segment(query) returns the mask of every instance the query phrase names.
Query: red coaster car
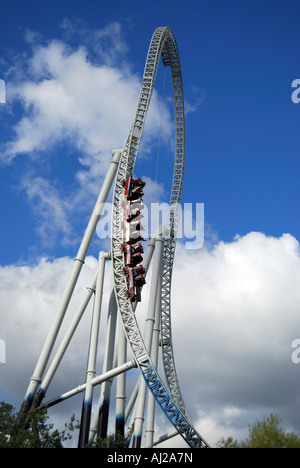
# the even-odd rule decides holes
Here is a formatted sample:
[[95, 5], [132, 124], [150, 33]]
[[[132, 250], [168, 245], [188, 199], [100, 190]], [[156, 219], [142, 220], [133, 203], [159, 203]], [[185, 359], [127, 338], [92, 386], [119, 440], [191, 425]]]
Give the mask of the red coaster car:
[[143, 251], [143, 247], [139, 241], [144, 240], [140, 232], [142, 228], [140, 221], [143, 216], [140, 211], [144, 208], [141, 198], [144, 195], [143, 188], [146, 184], [140, 178], [132, 179], [130, 176], [123, 184], [125, 187], [125, 213], [124, 211], [125, 242], [121, 247], [121, 249], [124, 253], [126, 266], [121, 272], [127, 276], [128, 288], [124, 295], [133, 302], [141, 302], [141, 288], [146, 283], [144, 276], [145, 270], [140, 263], [143, 259], [142, 255]]
[[139, 178], [133, 179], [129, 177], [126, 182], [125, 187], [125, 196], [128, 200], [132, 201], [142, 197], [144, 194], [143, 189], [146, 183], [144, 182]]

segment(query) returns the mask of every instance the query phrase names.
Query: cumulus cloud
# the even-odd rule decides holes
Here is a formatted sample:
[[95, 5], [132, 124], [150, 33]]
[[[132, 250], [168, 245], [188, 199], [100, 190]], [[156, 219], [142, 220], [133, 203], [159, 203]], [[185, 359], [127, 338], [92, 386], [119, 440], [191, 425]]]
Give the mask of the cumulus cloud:
[[[66, 19], [62, 24], [63, 38], [48, 40], [37, 33], [28, 31], [26, 36], [28, 51], [17, 58], [8, 73], [8, 107], [14, 116], [14, 104], [18, 104], [19, 111], [11, 128], [10, 136], [2, 146], [0, 156], [2, 162], [10, 165], [18, 158], [31, 157], [30, 172], [24, 172], [21, 185], [25, 190], [29, 200], [40, 200], [34, 208], [44, 221], [44, 228], [46, 219], [42, 210], [38, 211], [38, 207], [45, 207], [46, 201], [43, 195], [50, 186], [50, 199], [47, 203], [48, 211], [53, 207], [52, 219], [50, 229], [54, 232], [54, 228], [61, 233], [65, 242], [71, 227], [65, 222], [61, 222], [63, 212], [69, 216], [74, 215], [74, 207], [85, 207], [89, 210], [106, 173], [113, 149], [122, 148], [131, 126], [135, 113], [140, 87], [143, 69], [134, 70], [127, 59], [127, 45], [122, 36], [120, 23], [113, 23], [100, 30], [88, 30], [82, 22], [76, 24]], [[148, 157], [152, 147], [152, 138], [156, 146], [160, 125], [160, 117], [162, 106], [158, 92], [154, 91], [142, 141], [141, 150], [142, 156]], [[173, 129], [171, 114], [164, 103], [164, 130], [161, 137], [163, 141], [173, 141], [172, 133]], [[50, 160], [54, 153], [60, 157], [59, 168], [51, 165]], [[66, 183], [66, 177], [60, 173], [65, 166], [70, 173], [71, 183]], [[55, 180], [64, 180], [59, 191]], [[44, 229], [39, 221], [38, 229], [42, 234]], [[41, 189], [40, 196], [34, 188], [39, 185]], [[76, 193], [73, 187], [76, 181]], [[41, 177], [42, 167], [44, 172]]]
[[[285, 421], [299, 429], [299, 421], [293, 412], [298, 400], [297, 384], [298, 368], [291, 361], [291, 344], [299, 327], [299, 287], [300, 273], [299, 242], [288, 233], [279, 238], [268, 237], [261, 233], [252, 232], [229, 243], [220, 242], [210, 251], [202, 249], [198, 254], [183, 251], [177, 257], [174, 275], [174, 329], [178, 335], [174, 337], [181, 350], [176, 354], [188, 401], [195, 416], [199, 415], [199, 424], [205, 433], [205, 423], [200, 424], [201, 416], [207, 419], [206, 408], [211, 408], [213, 421], [216, 416], [221, 426], [229, 425], [231, 432], [254, 421], [258, 416], [267, 415], [272, 411], [280, 414]], [[223, 417], [225, 408], [233, 408], [235, 412]], [[188, 349], [189, 359], [182, 349]], [[189, 385], [193, 374], [193, 387]]]
[[122, 144], [131, 122], [138, 91], [138, 77], [134, 75], [128, 75], [123, 71], [114, 67], [103, 64], [95, 65], [89, 61], [87, 50], [83, 47], [74, 50], [59, 40], [54, 40], [45, 46], [36, 46], [28, 64], [30, 72], [28, 78], [11, 87], [11, 97], [20, 100], [24, 107], [25, 114], [17, 123], [14, 128], [15, 138], [6, 145], [3, 157], [9, 160], [20, 154], [46, 150], [61, 141], [69, 142], [84, 155], [99, 155], [108, 152], [113, 148]]
[[[32, 33], [27, 35], [32, 46], [32, 53], [28, 58], [24, 69], [24, 57], [19, 66], [12, 67], [9, 88], [9, 99], [20, 101], [24, 112], [13, 128], [14, 137], [6, 144], [1, 158], [7, 162], [24, 153], [45, 152], [59, 142], [68, 142], [79, 151], [81, 165], [91, 167], [97, 162], [103, 163], [112, 149], [121, 147], [129, 131], [135, 112], [141, 81], [142, 69], [137, 73], [131, 70], [129, 63], [124, 60], [126, 46], [120, 35], [120, 24], [114, 23], [99, 31], [76, 30], [82, 39], [80, 46], [72, 47], [61, 40], [54, 39], [43, 44], [39, 35]], [[153, 97], [147, 126], [149, 132], [156, 132], [160, 124], [161, 105], [156, 91]], [[168, 134], [170, 123], [170, 113], [165, 111], [165, 131], [164, 135]], [[71, 37], [75, 34], [75, 29], [69, 21], [64, 21]], [[96, 56], [91, 54], [91, 38], [94, 42], [93, 50], [97, 50]], [[104, 45], [109, 38], [110, 48]], [[123, 53], [123, 61], [118, 60]], [[88, 35], [90, 40], [85, 40]]]
[[185, 101], [185, 115], [197, 111], [203, 104], [207, 97], [207, 93], [206, 90], [194, 85], [195, 86], [192, 86], [190, 91], [192, 96], [192, 100], [190, 97], [190, 99]]
[[[73, 261], [68, 258], [61, 258], [53, 261], [43, 258], [34, 266], [25, 265], [19, 266], [10, 265], [0, 268], [1, 284], [1, 315], [0, 336], [6, 342], [7, 356], [7, 364], [1, 367], [1, 387], [10, 392], [13, 397], [19, 398], [27, 383], [24, 379], [24, 373], [32, 373], [34, 365], [55, 315], [62, 293], [62, 286], [67, 281]], [[89, 256], [80, 284], [85, 286], [89, 286], [89, 281], [96, 264], [96, 260]], [[69, 365], [76, 362], [76, 354], [69, 357]], [[82, 292], [74, 296], [74, 301], [78, 300]]]
[[[63, 236], [62, 244], [69, 244], [71, 237], [71, 233], [74, 236], [72, 225], [69, 220], [67, 215], [70, 210], [69, 204], [60, 197], [57, 189], [46, 179], [42, 177], [36, 177], [32, 178], [24, 178], [20, 186], [25, 192], [32, 205], [38, 220], [36, 227], [38, 233], [44, 246], [54, 244], [57, 238], [58, 225]], [[75, 237], [77, 241], [79, 240]]]
[[[187, 408], [199, 432], [213, 445], [223, 436], [246, 437], [248, 425], [271, 412], [278, 414], [290, 430], [300, 431], [300, 421], [295, 409], [298, 405], [298, 394], [299, 368], [291, 361], [291, 342], [299, 336], [299, 293], [300, 267], [299, 242], [287, 233], [277, 238], [254, 232], [227, 243], [219, 242], [209, 249], [205, 248], [193, 251], [184, 249], [183, 245], [178, 244], [172, 288], [173, 337], [178, 374]], [[9, 266], [1, 268], [0, 296], [1, 310], [0, 338], [6, 341], [7, 348], [7, 364], [1, 365], [1, 392], [21, 401], [59, 300], [64, 285], [72, 266], [72, 259], [62, 258], [54, 261], [43, 259], [35, 267], [23, 266]], [[68, 354], [65, 372], [61, 372], [55, 382], [55, 391], [59, 393], [81, 383], [85, 370], [89, 324], [88, 319], [79, 333], [72, 353]], [[85, 288], [89, 283], [96, 265], [96, 259], [88, 257], [80, 285]], [[159, 431], [164, 432], [170, 429], [164, 417], [158, 413]], [[174, 446], [183, 446], [177, 438], [167, 444]], [[110, 286], [109, 280], [103, 298], [106, 303]], [[75, 308], [75, 301], [80, 299], [82, 290], [75, 298], [71, 308]], [[143, 300], [147, 300], [146, 289]]]

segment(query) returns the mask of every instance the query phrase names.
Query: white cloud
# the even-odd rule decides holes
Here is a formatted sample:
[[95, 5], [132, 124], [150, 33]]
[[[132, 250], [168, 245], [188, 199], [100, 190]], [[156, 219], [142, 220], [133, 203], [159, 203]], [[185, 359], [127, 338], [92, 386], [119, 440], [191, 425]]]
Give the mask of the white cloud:
[[[12, 398], [20, 399], [21, 394], [25, 391], [48, 331], [54, 319], [58, 305], [60, 301], [64, 287], [71, 271], [73, 260], [69, 258], [61, 258], [53, 261], [43, 258], [34, 266], [6, 266], [0, 268], [1, 286], [0, 336], [5, 341], [7, 354], [6, 365], [1, 367], [1, 387], [11, 394]], [[74, 382], [71, 375], [74, 370], [73, 366], [77, 367], [81, 351], [79, 343], [81, 343], [82, 349], [86, 349], [84, 336], [90, 332], [87, 323], [84, 319], [78, 330], [72, 351], [66, 358], [67, 364], [55, 387], [59, 393]], [[62, 330], [65, 330], [68, 323], [92, 278], [97, 261], [92, 257], [87, 257], [85, 267], [69, 311], [66, 316], [66, 322]], [[83, 375], [74, 379], [79, 384]], [[83, 364], [79, 362], [79, 370]]]
[[207, 95], [207, 93], [205, 89], [200, 88], [197, 86], [192, 86], [191, 89], [192, 98], [189, 98], [191, 99], [185, 101], [185, 115], [197, 111], [202, 105], [206, 99]]
[[[2, 154], [2, 159], [7, 162], [24, 153], [45, 152], [59, 142], [68, 143], [80, 152], [80, 161], [83, 166], [93, 167], [97, 163], [103, 163], [111, 154], [112, 149], [122, 147], [124, 140], [127, 136], [135, 113], [141, 81], [141, 69], [139, 74], [133, 72], [125, 61], [126, 43], [122, 42], [120, 35], [120, 25], [114, 23], [100, 31], [80, 31], [83, 45], [73, 48], [60, 40], [52, 40], [43, 45], [40, 37], [34, 33], [28, 34], [33, 45], [32, 57], [28, 58], [26, 71], [21, 72], [20, 67], [25, 67], [23, 62], [12, 68], [11, 76], [18, 77], [18, 82], [10, 81], [9, 98], [17, 100], [23, 105], [24, 116], [16, 122], [14, 129], [15, 137], [6, 144], [5, 150]], [[160, 126], [161, 104], [155, 91], [147, 120], [148, 133], [157, 132]], [[91, 59], [91, 38], [96, 41], [97, 61]], [[165, 135], [170, 133], [170, 113], [165, 111]], [[72, 23], [66, 21], [64, 28], [75, 33]], [[111, 41], [110, 48], [105, 47], [107, 38]], [[122, 55], [124, 60], [116, 60]], [[90, 41], [86, 40], [89, 33]]]
[[[262, 415], [271, 410], [279, 412], [285, 418], [290, 418], [300, 430], [299, 420], [294, 419], [292, 408], [296, 405], [297, 397], [295, 386], [299, 370], [291, 361], [291, 343], [299, 327], [299, 303], [300, 295], [298, 286], [300, 278], [299, 244], [291, 235], [286, 234], [279, 238], [268, 237], [261, 233], [252, 232], [243, 237], [238, 237], [231, 243], [220, 242], [210, 251], [203, 250], [195, 252], [182, 251], [177, 257], [173, 288], [176, 298], [174, 302], [174, 328], [177, 332], [174, 340], [186, 353], [180, 352], [176, 354], [179, 367], [182, 375], [188, 401], [193, 403], [190, 408], [197, 414], [197, 400], [201, 409], [230, 407], [246, 410], [260, 410]], [[192, 391], [188, 383], [193, 375]]]
[[[300, 421], [296, 410], [298, 398], [299, 367], [291, 362], [292, 340], [299, 338], [300, 267], [299, 244], [293, 236], [286, 234], [279, 238], [269, 237], [261, 233], [252, 232], [229, 243], [220, 242], [209, 250], [188, 251], [178, 244], [172, 289], [173, 337], [178, 374], [187, 408], [199, 432], [213, 445], [223, 436], [246, 437], [248, 425], [272, 412], [278, 414], [290, 430], [300, 430]], [[7, 364], [1, 366], [1, 386], [6, 393], [21, 401], [55, 311], [64, 284], [71, 270], [73, 260], [61, 258], [54, 261], [42, 260], [35, 267], [21, 266], [2, 267], [0, 286], [1, 320], [0, 337], [7, 343]], [[67, 356], [67, 372], [60, 372], [55, 382], [53, 396], [80, 383], [84, 376], [89, 325], [88, 318], [79, 333], [72, 353]], [[97, 261], [88, 256], [81, 282], [83, 289], [88, 285]], [[161, 432], [170, 430], [164, 417], [157, 416]], [[167, 443], [172, 446], [181, 446], [177, 438]], [[104, 299], [106, 304], [109, 287], [104, 292]], [[79, 300], [84, 292], [80, 291], [75, 298]]]
[[63, 236], [61, 243], [67, 245], [72, 237], [78, 242], [77, 236], [75, 236], [68, 215], [70, 208], [69, 203], [65, 201], [60, 197], [57, 189], [49, 181], [41, 177], [28, 178], [28, 177], [21, 180], [20, 188], [26, 191], [25, 192], [32, 205], [34, 213], [37, 215], [37, 222], [36, 229], [41, 239], [43, 245], [48, 247], [57, 240], [58, 227]]
[[7, 144], [4, 156], [11, 160], [19, 154], [46, 150], [61, 141], [68, 142], [84, 155], [99, 155], [108, 153], [114, 148], [122, 145], [130, 126], [138, 93], [138, 80], [136, 75], [128, 75], [122, 70], [102, 64], [96, 66], [88, 60], [88, 51], [83, 47], [73, 50], [61, 41], [53, 40], [46, 46], [36, 47], [29, 63], [30, 72], [31, 76], [11, 89], [12, 96], [22, 102], [26, 113], [15, 126], [15, 138]]
[[[13, 113], [13, 103], [20, 103], [22, 112], [18, 116], [11, 130], [11, 138], [5, 142], [0, 155], [1, 161], [9, 165], [18, 157], [31, 157], [30, 172], [24, 172], [22, 186], [25, 190], [29, 200], [39, 200], [38, 205], [32, 205], [37, 214], [39, 207], [47, 207], [46, 211], [50, 216], [46, 217], [43, 210], [38, 213], [43, 222], [39, 221], [37, 228], [42, 235], [47, 225], [54, 235], [55, 230], [61, 234], [65, 242], [71, 230], [71, 224], [63, 219], [63, 215], [74, 216], [74, 209], [86, 207], [86, 216], [106, 174], [113, 149], [122, 148], [131, 126], [134, 117], [141, 83], [142, 67], [137, 74], [132, 69], [126, 57], [127, 46], [121, 35], [121, 26], [117, 23], [113, 23], [100, 30], [89, 31], [82, 23], [75, 24], [66, 19], [62, 25], [64, 40], [48, 40], [33, 32], [27, 32], [27, 42], [31, 49], [13, 64], [9, 73], [8, 88], [8, 105]], [[147, 156], [151, 150], [153, 137], [156, 145], [160, 128], [160, 118], [161, 106], [159, 95], [155, 90], [152, 100], [142, 141], [141, 153]], [[72, 183], [56, 184], [57, 180], [67, 180], [63, 171], [50, 163], [50, 159], [55, 151], [61, 159], [60, 167], [67, 165], [72, 177]], [[165, 108], [164, 113], [164, 130], [161, 138], [164, 142], [171, 139], [172, 129], [170, 112]], [[50, 188], [49, 200], [44, 196]], [[73, 183], [78, 183], [75, 192]], [[46, 224], [47, 219], [51, 219], [51, 223]], [[35, 190], [39, 186], [40, 191]]]
[[4, 104], [6, 101], [6, 88], [4, 80], [0, 79], [0, 104]]

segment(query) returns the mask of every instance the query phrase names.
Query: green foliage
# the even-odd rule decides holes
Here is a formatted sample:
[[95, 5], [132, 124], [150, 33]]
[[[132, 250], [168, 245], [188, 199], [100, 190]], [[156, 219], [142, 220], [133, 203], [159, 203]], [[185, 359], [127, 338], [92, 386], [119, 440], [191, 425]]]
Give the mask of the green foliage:
[[237, 440], [235, 440], [231, 437], [227, 437], [229, 438], [227, 439], [222, 438], [218, 441], [217, 446], [220, 448], [239, 448], [239, 444]]
[[263, 421], [257, 421], [256, 423], [249, 427], [249, 437], [244, 441], [239, 442], [230, 437], [227, 439], [222, 438], [216, 445], [220, 448], [300, 448], [300, 438], [297, 434], [291, 433], [287, 433], [284, 429], [280, 427], [281, 419], [276, 415], [271, 414], [268, 418], [264, 418]]
[[65, 424], [65, 429], [61, 432], [53, 428], [53, 424], [47, 424], [48, 417], [45, 411], [30, 412], [28, 416], [28, 424], [26, 428], [22, 425], [18, 424], [18, 415], [12, 405], [6, 403], [2, 401], [0, 404], [0, 448], [63, 448], [63, 442], [72, 438], [71, 432], [76, 429], [75, 418], [73, 415], [69, 423], [70, 424]]
[[127, 432], [125, 436], [124, 436], [119, 433], [110, 435], [105, 438], [101, 438], [99, 437], [94, 441], [90, 441], [85, 448], [127, 448], [131, 437], [133, 433], [133, 426], [129, 427]]
[[[71, 439], [73, 431], [79, 428], [79, 423], [75, 419], [74, 414], [69, 423], [65, 425], [65, 429], [60, 432], [54, 428], [53, 424], [49, 424], [46, 410], [32, 411], [24, 414], [16, 412], [13, 406], [2, 401], [0, 404], [0, 448], [64, 448], [64, 442]], [[131, 427], [125, 437], [118, 434], [109, 436], [105, 438], [98, 438], [94, 441], [88, 443], [86, 448], [124, 448], [131, 436], [133, 430]]]
[[90, 442], [89, 443], [86, 447], [87, 448], [124, 448], [125, 443], [126, 439], [119, 434], [115, 435], [110, 435], [105, 438], [98, 438], [94, 441]]

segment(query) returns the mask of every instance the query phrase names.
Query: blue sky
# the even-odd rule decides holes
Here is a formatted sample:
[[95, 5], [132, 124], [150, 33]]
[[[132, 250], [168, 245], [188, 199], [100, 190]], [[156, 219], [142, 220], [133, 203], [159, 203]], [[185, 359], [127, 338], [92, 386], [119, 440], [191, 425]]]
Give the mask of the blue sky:
[[[300, 105], [292, 101], [292, 81], [300, 78], [299, 29], [300, 4], [296, 1], [176, 1], [129, 2], [73, 1], [13, 1], [1, 5], [0, 54], [0, 78], [6, 81], [6, 104], [0, 104], [1, 264], [4, 284], [11, 285], [10, 293], [15, 295], [16, 318], [21, 313], [20, 302], [29, 307], [29, 297], [23, 295], [29, 283], [34, 294], [38, 285], [38, 269], [49, 282], [45, 291], [51, 296], [50, 286], [64, 257], [74, 258], [114, 148], [121, 147], [132, 122], [149, 42], [156, 27], [169, 26], [173, 29], [180, 51], [186, 106], [186, 158], [184, 202], [205, 204], [205, 238], [214, 250], [199, 252], [195, 264], [206, 293], [229, 258], [228, 272], [236, 261], [241, 275], [247, 270], [253, 290], [242, 285], [240, 299], [257, 294], [253, 284], [260, 273], [267, 290], [273, 280], [288, 288], [281, 291], [282, 309], [290, 307], [290, 328], [280, 342], [286, 357], [290, 352], [290, 344], [299, 325], [297, 294], [291, 286], [299, 277], [299, 254], [300, 224], [298, 215], [300, 159], [299, 149]], [[136, 169], [139, 175], [154, 179], [162, 93], [163, 72], [160, 68], [144, 145]], [[167, 80], [164, 121], [157, 190], [165, 200], [172, 155], [172, 110], [170, 81]], [[258, 398], [253, 404], [255, 411], [251, 413], [238, 398], [239, 404], [228, 403], [219, 426], [237, 433], [248, 425], [250, 417], [259, 416], [271, 407]], [[282, 413], [291, 426], [300, 430], [300, 423], [293, 413], [294, 394], [288, 411]], [[220, 433], [211, 423], [216, 408], [208, 401], [210, 410], [205, 417], [213, 437]], [[13, 389], [13, 379], [3, 366], [9, 383], [2, 394], [20, 397]], [[3, 340], [13, 335], [13, 325], [5, 326], [5, 319], [0, 325]], [[217, 286], [212, 295], [226, 301], [229, 297]], [[290, 369], [290, 385], [297, 383], [296, 366]], [[260, 311], [253, 302], [258, 326], [262, 327]], [[101, 244], [98, 239], [90, 254], [96, 256]], [[202, 279], [201, 260], [208, 270], [206, 279]], [[13, 279], [20, 280], [19, 302]], [[271, 408], [280, 412], [284, 405], [282, 400]], [[266, 310], [270, 308], [272, 292], [265, 300]], [[29, 373], [36, 359], [32, 350], [32, 362], [28, 362]], [[269, 271], [274, 267], [277, 276], [276, 281]], [[249, 273], [254, 257], [258, 262]], [[287, 294], [294, 298], [286, 305]], [[179, 265], [185, 254], [180, 250]], [[284, 316], [278, 311], [280, 324]], [[268, 251], [272, 257], [261, 257]], [[221, 264], [212, 264], [218, 257]], [[259, 362], [258, 354], [252, 362]]]
[[[64, 21], [79, 22], [85, 33], [106, 27], [114, 22], [120, 24], [120, 38], [125, 48], [115, 60], [114, 66], [125, 60], [130, 64], [132, 73], [141, 76], [148, 44], [155, 28], [159, 25], [169, 25], [174, 31], [180, 50], [186, 99], [197, 108], [186, 116], [186, 172], [184, 198], [185, 202], [201, 202], [205, 204], [205, 220], [218, 234], [219, 238], [229, 242], [237, 233], [242, 235], [252, 230], [262, 231], [269, 235], [279, 235], [287, 231], [299, 238], [299, 223], [297, 214], [299, 159], [298, 131], [299, 125], [299, 107], [291, 101], [291, 83], [299, 74], [298, 46], [299, 30], [298, 26], [299, 4], [289, 1], [289, 7], [281, 1], [272, 2], [272, 7], [266, 2], [232, 2], [187, 2], [183, 12], [176, 1], [170, 9], [170, 2], [153, 3], [150, 11], [143, 11], [140, 2], [117, 3], [117, 7], [99, 2], [86, 2], [84, 9], [80, 2], [43, 3], [39, 2], [15, 2], [16, 7], [2, 6], [1, 49], [1, 77], [7, 81], [8, 101], [1, 109], [1, 147], [11, 138], [15, 124], [25, 115], [20, 99], [9, 100], [10, 81], [16, 80], [16, 70], [12, 69], [17, 57], [25, 68], [20, 56], [32, 57], [33, 51], [28, 39], [28, 32], [40, 35], [39, 41], [63, 40], [75, 51], [83, 39], [79, 34], [67, 34], [62, 25]], [[1, 230], [1, 243], [6, 246], [2, 261], [6, 264], [29, 258], [32, 246], [39, 243], [35, 228], [37, 221], [32, 204], [19, 187], [19, 177], [26, 172], [47, 173], [47, 180], [57, 181], [59, 193], [74, 181], [74, 174], [78, 167], [78, 154], [70, 143], [60, 137], [58, 144], [36, 149], [39, 156], [32, 159], [30, 154], [19, 154], [11, 164], [1, 166], [2, 218], [5, 229]], [[57, 242], [55, 248], [41, 250], [36, 253], [55, 255]]]

